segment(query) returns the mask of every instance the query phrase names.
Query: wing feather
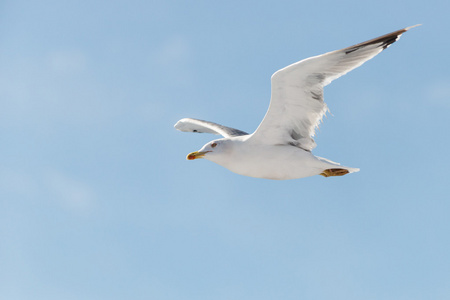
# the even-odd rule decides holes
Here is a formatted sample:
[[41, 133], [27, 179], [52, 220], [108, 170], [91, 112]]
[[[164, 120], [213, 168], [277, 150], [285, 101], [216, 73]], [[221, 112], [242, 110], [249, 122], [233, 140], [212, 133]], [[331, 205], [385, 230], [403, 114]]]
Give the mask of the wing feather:
[[374, 57], [400, 38], [403, 33], [415, 26], [411, 26], [347, 48], [330, 52], [317, 56], [308, 58], [288, 66], [274, 73], [271, 79], [272, 88], [270, 105], [265, 117], [257, 129], [252, 135], [252, 139], [271, 144], [292, 144], [309, 151], [316, 146], [313, 138], [315, 131], [327, 110], [327, 106], [323, 100], [323, 87]]
[[215, 123], [207, 121], [197, 119], [189, 118], [184, 118], [177, 122], [174, 127], [178, 130], [185, 132], [208, 133], [219, 135], [226, 137], [240, 136], [249, 134], [245, 132], [237, 129], [228, 127]]

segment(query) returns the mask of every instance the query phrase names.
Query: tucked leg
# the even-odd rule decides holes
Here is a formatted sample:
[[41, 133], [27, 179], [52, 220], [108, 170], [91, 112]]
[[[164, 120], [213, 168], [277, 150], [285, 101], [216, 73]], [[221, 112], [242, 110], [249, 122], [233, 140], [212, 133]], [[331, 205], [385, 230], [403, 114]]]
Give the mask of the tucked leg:
[[347, 174], [350, 172], [346, 169], [338, 168], [334, 168], [330, 169], [327, 169], [323, 171], [320, 175], [324, 176], [325, 177], [338, 176], [342, 176]]

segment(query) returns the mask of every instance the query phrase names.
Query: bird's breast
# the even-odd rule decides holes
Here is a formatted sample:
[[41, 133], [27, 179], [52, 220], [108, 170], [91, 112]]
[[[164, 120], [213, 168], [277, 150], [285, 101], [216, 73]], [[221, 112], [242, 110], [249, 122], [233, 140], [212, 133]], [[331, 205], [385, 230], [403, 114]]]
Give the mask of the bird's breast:
[[260, 178], [275, 179], [281, 180], [286, 179], [290, 179], [311, 176], [311, 167], [317, 172], [313, 166], [317, 159], [309, 152], [296, 147], [285, 145], [274, 146], [256, 145], [255, 146], [243, 147], [236, 149], [225, 158], [215, 162], [231, 171], [241, 175]]

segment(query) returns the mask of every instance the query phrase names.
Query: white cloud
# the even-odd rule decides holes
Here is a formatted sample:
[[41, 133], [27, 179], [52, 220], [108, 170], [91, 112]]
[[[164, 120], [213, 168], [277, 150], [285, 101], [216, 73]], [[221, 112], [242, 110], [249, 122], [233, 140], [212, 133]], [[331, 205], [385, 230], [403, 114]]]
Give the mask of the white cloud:
[[44, 171], [34, 170], [28, 170], [9, 168], [4, 167], [0, 171], [0, 184], [1, 196], [10, 199], [25, 199], [34, 201], [38, 199], [52, 199], [52, 201], [64, 209], [70, 210], [74, 213], [89, 213], [94, 209], [97, 197], [92, 187], [86, 182], [70, 174], [54, 169], [49, 169]]
[[65, 124], [88, 127], [105, 124], [109, 124], [110, 120], [121, 113], [126, 103], [121, 103], [122, 96], [115, 90], [100, 80], [89, 71], [90, 67], [86, 54], [76, 50], [65, 50], [63, 51], [53, 51], [41, 56], [34, 57], [30, 56], [22, 56], [12, 57], [8, 60], [0, 61], [5, 70], [0, 76], [0, 127], [11, 128], [33, 128], [33, 130], [50, 131], [54, 130], [56, 124]]
[[61, 73], [71, 73], [78, 72], [82, 71], [86, 69], [86, 56], [81, 51], [70, 50], [66, 51], [60, 51], [54, 52], [49, 55], [49, 61], [51, 69], [56, 72]]
[[189, 59], [191, 52], [190, 46], [186, 38], [179, 36], [173, 36], [164, 41], [158, 48], [154, 56], [154, 59], [156, 63], [166, 66], [174, 66], [180, 63], [185, 63]]
[[447, 78], [447, 79], [437, 82], [434, 83], [429, 86], [428, 89], [427, 93], [429, 101], [434, 105], [446, 108], [450, 108], [450, 78]]
[[58, 202], [65, 208], [77, 213], [86, 213], [91, 211], [94, 207], [96, 197], [94, 191], [87, 183], [56, 170], [49, 170], [45, 172], [43, 179], [45, 187], [47, 188], [49, 193], [53, 195]]
[[3, 167], [0, 171], [0, 188], [5, 194], [12, 195], [29, 197], [38, 193], [39, 188], [39, 184], [35, 178], [29, 174], [20, 170]]
[[192, 84], [193, 74], [193, 69], [191, 65], [192, 57], [192, 49], [190, 43], [185, 37], [179, 36], [174, 36], [166, 39], [164, 42], [160, 44], [152, 54], [150, 59], [153, 71], [156, 76], [155, 80], [161, 81], [162, 85], [169, 85], [171, 88], [176, 87], [185, 87]]

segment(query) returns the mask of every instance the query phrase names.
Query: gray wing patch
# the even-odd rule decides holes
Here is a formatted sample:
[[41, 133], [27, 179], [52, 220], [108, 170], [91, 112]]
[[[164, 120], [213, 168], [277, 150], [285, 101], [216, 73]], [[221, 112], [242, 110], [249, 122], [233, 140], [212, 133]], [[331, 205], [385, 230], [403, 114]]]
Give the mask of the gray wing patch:
[[219, 135], [226, 137], [240, 136], [249, 134], [245, 132], [237, 129], [228, 127], [215, 123], [207, 121], [196, 119], [188, 118], [184, 118], [177, 122], [174, 127], [178, 130], [185, 132], [208, 133]]

